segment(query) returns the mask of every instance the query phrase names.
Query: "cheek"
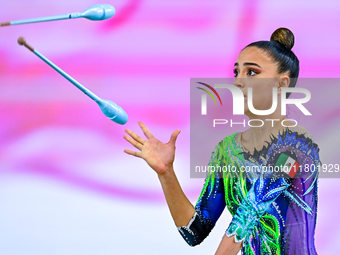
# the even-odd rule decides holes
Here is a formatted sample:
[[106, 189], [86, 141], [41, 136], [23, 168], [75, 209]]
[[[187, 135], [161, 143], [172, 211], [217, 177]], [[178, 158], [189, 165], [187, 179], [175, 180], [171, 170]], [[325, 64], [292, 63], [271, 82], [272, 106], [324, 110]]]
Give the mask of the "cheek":
[[[270, 108], [271, 108], [273, 100], [272, 99], [272, 90], [273, 86], [270, 84], [263, 82], [258, 82], [252, 86], [253, 94], [252, 98], [253, 100], [253, 105], [255, 109], [262, 110], [266, 110]], [[248, 103], [246, 100], [246, 104], [248, 105]]]

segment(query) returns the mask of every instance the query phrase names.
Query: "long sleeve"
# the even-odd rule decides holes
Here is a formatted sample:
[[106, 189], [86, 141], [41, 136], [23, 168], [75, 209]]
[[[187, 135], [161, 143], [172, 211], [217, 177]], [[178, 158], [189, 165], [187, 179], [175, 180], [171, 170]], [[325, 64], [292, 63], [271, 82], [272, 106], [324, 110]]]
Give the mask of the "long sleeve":
[[[319, 148], [310, 139], [291, 132], [287, 132], [272, 141], [266, 150], [267, 154], [266, 157], [258, 155], [251, 157], [246, 160], [245, 167], [249, 166], [254, 171], [260, 174], [252, 179], [252, 185], [246, 196], [238, 208], [229, 226], [226, 231], [227, 236], [235, 235], [235, 241], [249, 243], [251, 234], [254, 229], [258, 225], [261, 218], [275, 200], [282, 194], [291, 199], [309, 214], [311, 214], [311, 210], [301, 197], [308, 193], [312, 188], [318, 175], [319, 155]], [[309, 185], [303, 194], [298, 195], [291, 186], [298, 179], [302, 182]], [[314, 169], [314, 171], [309, 170]]]
[[[209, 234], [215, 225], [218, 219], [222, 213], [225, 207], [224, 188], [223, 180], [220, 179], [220, 175], [215, 172], [209, 171], [207, 174], [202, 191], [195, 206], [195, 213], [187, 226], [177, 227], [180, 233], [184, 239], [190, 246], [194, 246], [200, 244]], [[208, 169], [212, 169], [211, 167], [219, 165], [221, 157], [223, 154], [220, 144], [215, 147], [215, 149], [212, 154], [208, 165]]]

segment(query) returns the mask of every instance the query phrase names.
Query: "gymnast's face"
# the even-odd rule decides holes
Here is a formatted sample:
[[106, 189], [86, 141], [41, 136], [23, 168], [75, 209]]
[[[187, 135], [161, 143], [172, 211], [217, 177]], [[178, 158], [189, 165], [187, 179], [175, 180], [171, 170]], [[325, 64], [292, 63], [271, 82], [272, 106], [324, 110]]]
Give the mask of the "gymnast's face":
[[244, 49], [238, 56], [235, 66], [234, 72], [235, 76], [234, 85], [241, 89], [245, 97], [245, 115], [253, 114], [249, 110], [247, 100], [248, 88], [252, 86], [253, 96], [253, 105], [256, 110], [266, 110], [271, 108], [272, 104], [272, 92], [273, 87], [278, 87], [278, 103], [280, 106], [280, 87], [287, 87], [289, 84], [289, 78], [288, 73], [279, 74], [277, 65], [269, 55], [261, 49], [252, 46]]

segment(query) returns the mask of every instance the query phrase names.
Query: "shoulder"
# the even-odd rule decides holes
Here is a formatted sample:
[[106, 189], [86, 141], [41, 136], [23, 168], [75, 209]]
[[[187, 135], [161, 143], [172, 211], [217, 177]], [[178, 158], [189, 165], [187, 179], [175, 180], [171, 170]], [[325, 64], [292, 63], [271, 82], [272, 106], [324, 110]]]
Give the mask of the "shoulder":
[[297, 126], [293, 127], [289, 127], [288, 129], [294, 133], [294, 132], [299, 135], [301, 136], [301, 135], [312, 140], [313, 143], [315, 143], [313, 136], [311, 135], [309, 131], [304, 128], [300, 126]]
[[282, 132], [280, 133], [278, 137], [272, 140], [272, 144], [269, 150], [268, 156], [272, 156], [279, 155], [282, 153], [289, 152], [294, 153], [298, 159], [299, 162], [309, 160], [316, 162], [319, 161], [319, 146], [315, 143], [313, 138], [309, 132], [305, 129], [299, 126], [292, 128], [287, 128]]
[[310, 148], [314, 148], [318, 150], [319, 150], [318, 145], [316, 144], [314, 139], [310, 132], [304, 128], [299, 126], [294, 126], [296, 127], [288, 127], [283, 130], [279, 132], [279, 134], [276, 138], [272, 139], [272, 143], [277, 144], [294, 146], [292, 147], [303, 149], [308, 151]]
[[217, 149], [221, 149], [221, 148], [225, 149], [230, 146], [234, 146], [235, 148], [235, 144], [239, 143], [238, 142], [237, 140], [239, 132], [236, 132], [232, 134], [225, 137], [216, 145], [215, 150]]
[[237, 143], [238, 132], [236, 132], [223, 138], [215, 147], [212, 153], [212, 156], [219, 158], [224, 155], [226, 154], [224, 153], [230, 149], [236, 150], [234, 149], [237, 148], [238, 142]]

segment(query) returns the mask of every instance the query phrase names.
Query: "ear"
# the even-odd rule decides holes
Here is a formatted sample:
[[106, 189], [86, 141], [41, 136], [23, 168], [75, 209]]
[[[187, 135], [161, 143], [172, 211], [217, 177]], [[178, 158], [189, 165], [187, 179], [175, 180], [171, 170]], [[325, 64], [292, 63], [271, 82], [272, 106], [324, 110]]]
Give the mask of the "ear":
[[279, 81], [279, 85], [278, 88], [285, 87], [289, 87], [290, 81], [290, 79], [288, 75], [284, 74], [280, 77]]
[[289, 87], [290, 81], [290, 79], [288, 75], [284, 74], [279, 78], [278, 89], [278, 95], [281, 95], [281, 88], [284, 87]]

